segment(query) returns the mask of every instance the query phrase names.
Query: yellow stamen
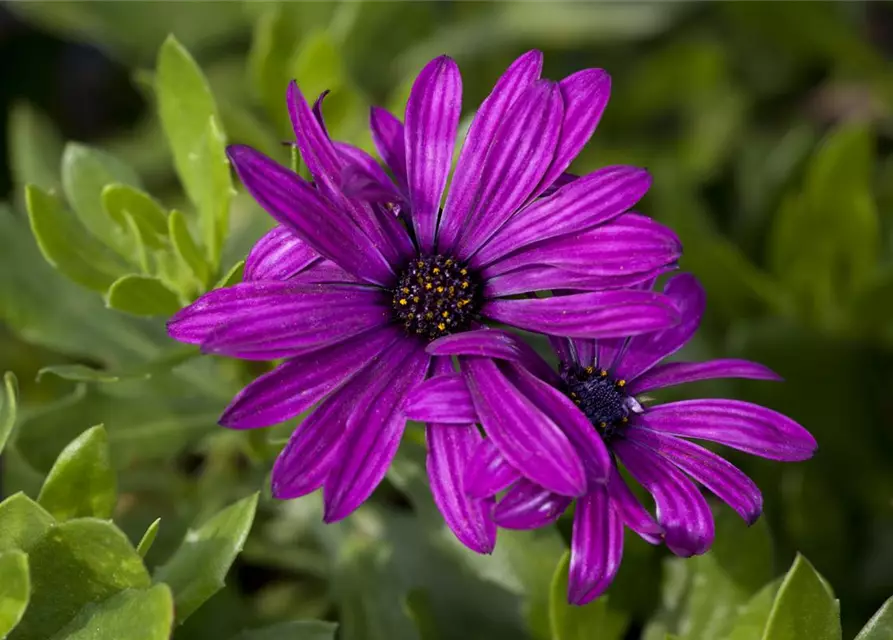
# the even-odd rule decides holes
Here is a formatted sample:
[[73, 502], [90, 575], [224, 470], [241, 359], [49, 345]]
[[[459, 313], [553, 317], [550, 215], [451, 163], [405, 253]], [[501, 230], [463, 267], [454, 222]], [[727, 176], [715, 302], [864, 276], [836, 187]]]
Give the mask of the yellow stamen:
[[440, 286], [436, 288], [436, 291], [439, 293], [443, 293], [444, 291], [444, 287], [442, 286]]
[[434, 287], [433, 286], [430, 282], [425, 284], [425, 288], [426, 290], [430, 290]]
[[622, 387], [623, 387], [626, 385], [626, 381], [622, 379], [616, 382], [617, 386]]
[[442, 322], [437, 325], [437, 326], [439, 330], [443, 331], [446, 329], [446, 325]]
[[406, 299], [404, 298], [403, 298], [399, 300], [399, 304], [403, 305], [401, 306], [406, 306], [408, 303]]
[[449, 313], [446, 311], [445, 311], [441, 314], [443, 318], [447, 318], [449, 317]]
[[602, 369], [600, 372], [600, 376], [603, 377], [607, 377], [608, 373], [605, 369]]

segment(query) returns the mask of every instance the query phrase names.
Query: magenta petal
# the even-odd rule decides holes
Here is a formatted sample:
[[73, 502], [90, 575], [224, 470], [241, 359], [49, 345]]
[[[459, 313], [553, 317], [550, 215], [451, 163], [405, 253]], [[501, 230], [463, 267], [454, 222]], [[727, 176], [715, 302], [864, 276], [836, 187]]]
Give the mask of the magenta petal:
[[571, 342], [575, 356], [575, 360], [579, 366], [584, 368], [596, 366], [596, 356], [597, 344], [595, 340], [587, 339], [572, 339]]
[[762, 499], [761, 492], [753, 481], [741, 471], [726, 460], [702, 447], [684, 440], [645, 429], [634, 427], [627, 430], [628, 437], [649, 448], [670, 461], [692, 478], [707, 488], [731, 507], [749, 524], [753, 524], [759, 517], [762, 511]]
[[490, 439], [483, 439], [477, 447], [466, 469], [464, 486], [467, 493], [472, 496], [480, 498], [491, 497], [511, 486], [521, 478], [521, 474], [513, 467], [507, 461]]
[[343, 165], [341, 174], [343, 191], [350, 197], [359, 197], [377, 202], [400, 202], [403, 198], [390, 178], [374, 158], [363, 150], [347, 143], [335, 142], [335, 147], [342, 159]]
[[483, 289], [484, 298], [507, 297], [526, 293], [549, 290], [581, 291], [597, 291], [635, 287], [645, 282], [651, 282], [656, 277], [675, 269], [675, 264], [651, 271], [610, 276], [596, 276], [574, 272], [546, 265], [536, 265], [521, 268], [486, 280]]
[[312, 109], [313, 114], [326, 137], [330, 137], [325, 124], [322, 110], [323, 102], [330, 92], [330, 90], [326, 89], [320, 94], [314, 102]]
[[649, 491], [655, 500], [658, 521], [665, 531], [665, 538], [668, 548], [677, 555], [685, 557], [703, 554], [710, 548], [714, 537], [714, 521], [709, 506], [697, 486], [671, 463], [651, 450], [630, 439], [618, 439], [613, 443], [613, 448], [633, 477]]
[[324, 520], [328, 523], [342, 519], [359, 507], [372, 493], [384, 477], [397, 450], [405, 427], [406, 419], [400, 408], [408, 391], [424, 379], [431, 358], [413, 341], [401, 340], [372, 366], [369, 372], [371, 382], [360, 393], [343, 435], [339, 464], [332, 469], [324, 483]]
[[488, 436], [509, 462], [530, 480], [556, 493], [571, 496], [582, 495], [587, 484], [583, 466], [573, 447], [559, 427], [513, 386], [492, 360], [478, 357], [461, 357], [460, 361], [468, 383], [479, 419]]
[[543, 55], [538, 51], [529, 51], [513, 62], [495, 85], [493, 90], [477, 111], [470, 127], [459, 157], [445, 205], [438, 241], [439, 250], [448, 253], [452, 252], [469, 214], [474, 206], [480, 185], [480, 178], [487, 155], [497, 130], [505, 118], [509, 110], [529, 86], [540, 77]]
[[373, 141], [379, 154], [393, 174], [400, 188], [406, 190], [407, 181], [406, 170], [406, 156], [404, 127], [399, 119], [386, 110], [379, 107], [372, 107], [370, 114], [370, 125]]
[[423, 68], [413, 85], [406, 107], [405, 122], [405, 138], [408, 188], [415, 234], [421, 253], [430, 253], [434, 246], [441, 201], [452, 162], [452, 157], [461, 109], [462, 88], [461, 77], [456, 62], [445, 55], [430, 62]]
[[684, 383], [709, 379], [726, 378], [737, 378], [778, 381], [782, 378], [770, 369], [760, 364], [744, 360], [732, 359], [719, 359], [705, 362], [674, 362], [657, 365], [631, 382], [626, 389], [629, 394], [634, 395], [655, 389], [668, 387]]
[[666, 298], [653, 292], [620, 290], [554, 296], [550, 298], [494, 300], [486, 301], [481, 314], [496, 321], [531, 331], [554, 335], [581, 338], [601, 338], [618, 337], [659, 330], [673, 326], [678, 320], [678, 314]]
[[498, 526], [509, 529], [524, 530], [534, 529], [553, 524], [572, 502], [572, 498], [553, 493], [526, 480], [522, 479], [513, 486], [497, 504], [493, 512], [493, 519]]
[[480, 188], [458, 242], [456, 254], [461, 260], [468, 260], [498, 230], [532, 193], [551, 161], [558, 138], [563, 107], [557, 84], [544, 80], [539, 80], [532, 84], [512, 107], [494, 137], [480, 175]]
[[576, 605], [583, 605], [597, 598], [610, 586], [620, 566], [623, 552], [623, 523], [612, 507], [605, 487], [599, 487], [582, 498], [578, 499], [574, 516], [569, 572], [568, 597], [569, 602]]
[[366, 235], [362, 233], [349, 216], [333, 208], [308, 184], [297, 175], [258, 152], [246, 146], [230, 146], [227, 151], [238, 174], [246, 188], [260, 205], [276, 220], [289, 228], [309, 246], [356, 276], [378, 284], [389, 284], [393, 279], [393, 273], [390, 266]]
[[219, 423], [230, 428], [243, 429], [269, 426], [292, 418], [307, 410], [335, 389], [341, 386], [402, 335], [400, 329], [391, 327], [353, 338], [337, 345], [288, 360], [271, 371], [259, 377], [240, 391], [224, 412]]
[[636, 418], [637, 422], [650, 429], [671, 435], [713, 441], [757, 456], [780, 461], [799, 461], [811, 458], [817, 448], [817, 443], [809, 432], [793, 420], [777, 412], [761, 406], [737, 400], [704, 399], [675, 402], [649, 408], [645, 414]]
[[627, 485], [615, 466], [612, 470], [612, 474], [608, 484], [608, 493], [611, 501], [612, 507], [617, 513], [625, 525], [635, 532], [646, 541], [652, 544], [658, 544], [663, 540], [664, 530], [643, 506]]
[[351, 274], [347, 272], [332, 261], [325, 259], [320, 259], [290, 278], [291, 283], [303, 285], [350, 284], [364, 284]]
[[286, 227], [277, 225], [258, 240], [247, 256], [244, 269], [243, 281], [262, 280], [285, 280], [296, 274], [320, 258], [318, 254]]
[[463, 376], [457, 373], [448, 373], [435, 376], [418, 385], [407, 396], [403, 409], [408, 419], [421, 422], [453, 424], [463, 425], [477, 422], [477, 417], [469, 390]]

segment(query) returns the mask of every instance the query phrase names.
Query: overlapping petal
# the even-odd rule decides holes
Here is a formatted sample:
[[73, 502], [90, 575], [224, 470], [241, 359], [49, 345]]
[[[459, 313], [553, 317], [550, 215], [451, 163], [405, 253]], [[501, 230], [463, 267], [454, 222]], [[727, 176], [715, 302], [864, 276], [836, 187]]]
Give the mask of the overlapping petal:
[[243, 277], [244, 281], [259, 280], [285, 280], [298, 273], [322, 257], [285, 226], [277, 225], [258, 240], [253, 247], [246, 258]]
[[672, 362], [659, 365], [633, 380], [628, 387], [628, 393], [634, 395], [655, 389], [668, 387], [689, 382], [721, 378], [739, 378], [761, 380], [780, 381], [781, 377], [770, 369], [761, 364], [739, 359], [720, 359], [704, 362]]
[[370, 114], [370, 125], [373, 141], [379, 154], [393, 174], [399, 188], [406, 193], [407, 187], [405, 138], [405, 133], [403, 123], [391, 113], [379, 107], [372, 107]]
[[466, 469], [465, 478], [465, 490], [469, 495], [482, 498], [493, 496], [509, 487], [521, 479], [521, 475], [506, 459], [490, 439], [483, 439], [477, 447]]
[[525, 479], [521, 479], [500, 499], [493, 511], [492, 517], [496, 524], [507, 529], [528, 530], [550, 525], [556, 521], [571, 503], [572, 498], [553, 493]]
[[606, 487], [601, 487], [577, 501], [574, 517], [569, 571], [568, 600], [573, 604], [582, 605], [593, 600], [604, 592], [612, 582], [619, 568], [623, 551], [623, 523], [611, 506]]
[[463, 425], [476, 422], [477, 419], [471, 395], [464, 377], [458, 373], [451, 372], [434, 376], [419, 385], [408, 394], [403, 409], [409, 419], [416, 421]]

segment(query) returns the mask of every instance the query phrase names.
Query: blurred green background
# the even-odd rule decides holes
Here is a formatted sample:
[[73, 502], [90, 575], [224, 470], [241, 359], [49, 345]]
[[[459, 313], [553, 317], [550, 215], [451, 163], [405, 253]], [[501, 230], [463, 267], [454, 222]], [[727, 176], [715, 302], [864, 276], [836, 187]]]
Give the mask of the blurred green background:
[[[0, 369], [16, 372], [22, 392], [22, 419], [2, 461], [2, 495], [34, 489], [67, 442], [92, 424], [106, 423], [121, 490], [114, 518], [135, 542], [156, 517], [163, 521], [148, 564], [168, 556], [190, 523], [263, 486], [276, 448], [293, 425], [246, 435], [214, 426], [218, 414], [239, 387], [264, 369], [226, 360], [191, 359], [170, 370], [179, 353], [163, 332], [163, 317], [141, 318], [105, 307], [102, 297], [67, 280], [46, 263], [34, 244], [24, 207], [24, 183], [55, 191], [65, 186], [63, 146], [69, 139], [102, 149], [133, 168], [145, 190], [168, 208], [188, 208], [158, 116], [153, 85], [158, 48], [171, 32], [195, 58], [210, 83], [227, 141], [251, 144], [287, 162], [286, 82], [295, 76], [308, 96], [330, 88], [325, 117], [331, 134], [368, 148], [367, 105], [381, 104], [401, 112], [412, 77], [429, 58], [445, 52], [458, 60], [463, 73], [465, 116], [470, 116], [509, 61], [532, 47], [546, 52], [545, 75], [557, 79], [584, 67], [605, 67], [613, 78], [612, 100], [595, 136], [572, 169], [579, 174], [616, 162], [641, 165], [653, 172], [654, 186], [640, 209], [677, 229], [685, 245], [684, 267], [702, 278], [710, 296], [704, 326], [684, 358], [749, 357], [775, 368], [787, 381], [782, 384], [727, 382], [690, 385], [672, 397], [729, 396], [760, 402], [793, 416], [815, 434], [821, 449], [810, 462], [787, 466], [730, 454], [764, 489], [766, 526], [743, 533], [731, 523], [722, 562], [756, 563], [767, 578], [783, 573], [799, 550], [828, 579], [840, 600], [845, 637], [851, 637], [893, 591], [893, 144], [893, 4], [886, 2], [496, 3], [32, 2], [0, 4], [0, 106], [7, 125], [1, 134], [0, 189], [7, 204], [0, 213]], [[544, 638], [537, 612], [562, 547], [557, 533], [501, 535], [495, 558], [481, 560], [463, 552], [444, 535], [428, 495], [414, 431], [387, 481], [370, 505], [341, 525], [321, 526], [316, 496], [281, 505], [263, 496], [256, 523], [224, 589], [177, 630], [176, 638], [220, 638], [237, 628], [299, 617], [338, 619], [349, 638]], [[629, 538], [626, 558], [609, 600], [628, 638], [663, 638], [660, 626], [688, 639], [721, 637], [685, 624], [698, 598], [731, 597], [719, 588], [698, 587], [698, 574], [714, 570], [702, 561], [671, 562], [666, 553]], [[218, 276], [224, 274], [271, 223], [241, 191], [230, 209], [231, 226]], [[125, 373], [154, 362], [151, 375], [71, 379], [37, 372], [46, 366], [69, 363]]]

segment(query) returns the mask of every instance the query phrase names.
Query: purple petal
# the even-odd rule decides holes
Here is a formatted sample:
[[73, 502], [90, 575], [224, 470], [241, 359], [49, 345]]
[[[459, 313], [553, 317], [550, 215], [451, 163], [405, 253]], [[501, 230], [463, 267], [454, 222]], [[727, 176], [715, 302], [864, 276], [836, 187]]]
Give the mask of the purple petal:
[[479, 419], [487, 434], [509, 463], [534, 482], [559, 494], [573, 496], [585, 492], [586, 480], [583, 466], [573, 447], [558, 426], [518, 391], [491, 360], [478, 357], [461, 357], [460, 361], [468, 383]]
[[604, 223], [630, 209], [644, 196], [651, 184], [651, 178], [645, 170], [629, 166], [613, 166], [604, 168], [582, 177], [560, 188], [552, 195], [538, 200], [521, 210], [507, 222], [479, 252], [472, 261], [472, 265], [477, 267], [486, 265], [507, 254], [530, 244], [568, 233], [584, 231]]
[[408, 394], [403, 409], [408, 419], [421, 422], [453, 424], [466, 424], [478, 422], [470, 393], [464, 378], [461, 374], [453, 372], [432, 377], [419, 385]]
[[466, 469], [464, 481], [465, 491], [471, 496], [480, 498], [491, 497], [504, 490], [522, 478], [515, 468], [511, 466], [490, 439], [483, 439], [477, 447]]
[[541, 191], [549, 187], [567, 169], [589, 140], [596, 129], [610, 97], [611, 79], [607, 72], [602, 69], [584, 69], [561, 80], [559, 84], [565, 108], [560, 137], [552, 164], [537, 191]]
[[[393, 182], [374, 158], [361, 149], [349, 144], [336, 142], [335, 147], [343, 160], [342, 177], [342, 186], [345, 193], [351, 197], [362, 197], [379, 202], [399, 202], [403, 199]], [[374, 194], [375, 198], [367, 198], [370, 193]]]
[[245, 429], [269, 426], [290, 419], [306, 411], [324, 397], [342, 385], [361, 370], [391, 344], [401, 337], [400, 329], [388, 327], [383, 330], [370, 332], [346, 341], [334, 346], [291, 359], [258, 378], [239, 392], [220, 418], [220, 425], [238, 429]]
[[377, 284], [390, 284], [395, 276], [389, 265], [369, 239], [346, 214], [329, 206], [312, 187], [297, 175], [249, 147], [236, 145], [228, 147], [228, 154], [242, 182], [257, 202], [276, 220], [289, 228], [310, 247], [356, 276]]
[[498, 526], [509, 529], [528, 530], [550, 525], [556, 521], [572, 502], [572, 498], [553, 493], [522, 478], [505, 495], [497, 504], [493, 512], [493, 519]]
[[748, 524], [753, 524], [759, 517], [762, 511], [762, 497], [759, 489], [753, 481], [736, 467], [724, 459], [702, 447], [684, 440], [645, 429], [634, 427], [627, 430], [627, 437], [648, 448], [674, 464], [693, 479], [706, 487], [735, 510]]
[[518, 363], [539, 377], [554, 385], [560, 384], [560, 379], [550, 366], [537, 352], [518, 336], [498, 329], [481, 329], [453, 334], [438, 339], [430, 343], [427, 348], [429, 354], [441, 356], [476, 356], [500, 359]]
[[703, 380], [723, 378], [737, 378], [778, 381], [783, 380], [780, 376], [768, 368], [760, 364], [744, 360], [734, 359], [720, 359], [711, 361], [694, 363], [688, 362], [674, 362], [657, 365], [630, 383], [627, 388], [628, 394], [635, 395], [655, 389], [668, 387], [684, 383]]
[[572, 534], [568, 589], [568, 601], [576, 605], [583, 605], [595, 599], [609, 587], [617, 573], [622, 559], [623, 547], [623, 525], [620, 518], [611, 507], [606, 488], [600, 487], [577, 501]]
[[291, 277], [290, 282], [303, 285], [326, 284], [364, 284], [354, 276], [344, 270], [332, 261], [325, 259], [320, 259], [299, 273]]
[[389, 324], [392, 320], [388, 302], [380, 292], [355, 288], [314, 286], [310, 285], [285, 297], [279, 296], [272, 302], [267, 299], [242, 313], [230, 317], [226, 323], [215, 328], [201, 345], [206, 353], [246, 359], [264, 360], [295, 356], [337, 343], [375, 328]]
[[325, 124], [322, 108], [324, 100], [329, 94], [331, 90], [326, 89], [318, 96], [313, 105], [312, 112], [320, 127], [327, 138], [330, 137]]
[[251, 250], [246, 259], [244, 271], [244, 281], [261, 280], [285, 280], [298, 273], [320, 258], [318, 254], [287, 228], [277, 225], [260, 238]]
[[645, 372], [666, 357], [676, 352], [689, 341], [697, 330], [706, 304], [705, 292], [695, 277], [689, 274], [679, 274], [667, 281], [664, 292], [678, 310], [681, 320], [679, 324], [665, 330], [640, 336], [630, 339], [621, 357], [614, 367], [614, 377], [630, 381]]
[[373, 141], [379, 154], [393, 174], [399, 187], [405, 191], [407, 183], [406, 168], [406, 152], [404, 138], [404, 127], [400, 120], [386, 110], [379, 107], [372, 107], [370, 114], [370, 125]]
[[659, 269], [638, 273], [632, 273], [616, 276], [595, 276], [573, 272], [546, 265], [536, 265], [515, 270], [485, 281], [483, 292], [484, 298], [506, 297], [526, 293], [549, 290], [596, 291], [630, 288], [645, 282], [650, 282], [656, 277], [675, 269], [675, 265], [668, 265]]
[[497, 130], [511, 108], [526, 89], [540, 77], [543, 55], [538, 51], [529, 51], [513, 62], [495, 85], [493, 90], [477, 111], [461, 150], [445, 205], [438, 240], [439, 251], [451, 253], [470, 213], [475, 204], [485, 160]]
[[677, 555], [685, 557], [702, 554], [708, 550], [714, 538], [714, 521], [709, 506], [698, 488], [671, 463], [647, 448], [630, 439], [616, 439], [612, 447], [633, 477], [649, 491], [655, 500], [658, 521], [665, 531], [665, 538], [668, 548]]
[[596, 363], [596, 341], [589, 339], [572, 339], [571, 342], [575, 355], [575, 360], [580, 367], [586, 368], [591, 366], [594, 367]]
[[330, 523], [344, 518], [361, 505], [371, 494], [383, 478], [397, 450], [405, 427], [406, 419], [400, 408], [407, 392], [424, 379], [431, 359], [415, 341], [402, 340], [379, 359], [370, 371], [371, 382], [359, 393], [355, 410], [348, 419], [339, 454], [339, 464], [332, 468], [324, 483], [324, 521]]
[[555, 296], [549, 298], [527, 299], [493, 300], [486, 302], [482, 310], [483, 315], [493, 320], [527, 330], [553, 335], [582, 338], [598, 338], [617, 337], [664, 329], [678, 323], [678, 313], [663, 296], [652, 292], [619, 290]]
[[557, 84], [544, 80], [538, 80], [527, 89], [512, 107], [494, 137], [481, 172], [478, 193], [457, 244], [456, 255], [460, 260], [468, 260], [509, 218], [527, 199], [543, 176], [552, 158], [559, 134], [563, 107]]
[[800, 425], [786, 416], [761, 406], [736, 400], [705, 399], [682, 401], [653, 407], [635, 420], [647, 428], [671, 435], [713, 441], [755, 455], [779, 461], [798, 461], [811, 458], [818, 446], [813, 436]]
[[434, 246], [441, 201], [452, 162], [452, 157], [461, 109], [462, 86], [460, 73], [455, 61], [446, 56], [440, 56], [426, 65], [415, 80], [406, 106], [405, 123], [405, 140], [408, 188], [416, 239], [422, 253], [430, 253]]
[[572, 351], [571, 340], [554, 336], [547, 336], [550, 345], [559, 359], [559, 366], [569, 365], [575, 362]]
[[563, 186], [577, 180], [581, 176], [568, 172], [564, 172], [557, 177], [540, 195], [541, 199], [550, 196]]
[[630, 489], [615, 466], [612, 470], [612, 474], [608, 484], [608, 492], [612, 507], [617, 513], [625, 525], [635, 532], [646, 541], [652, 544], [658, 544], [663, 540], [664, 530], [644, 507]]

